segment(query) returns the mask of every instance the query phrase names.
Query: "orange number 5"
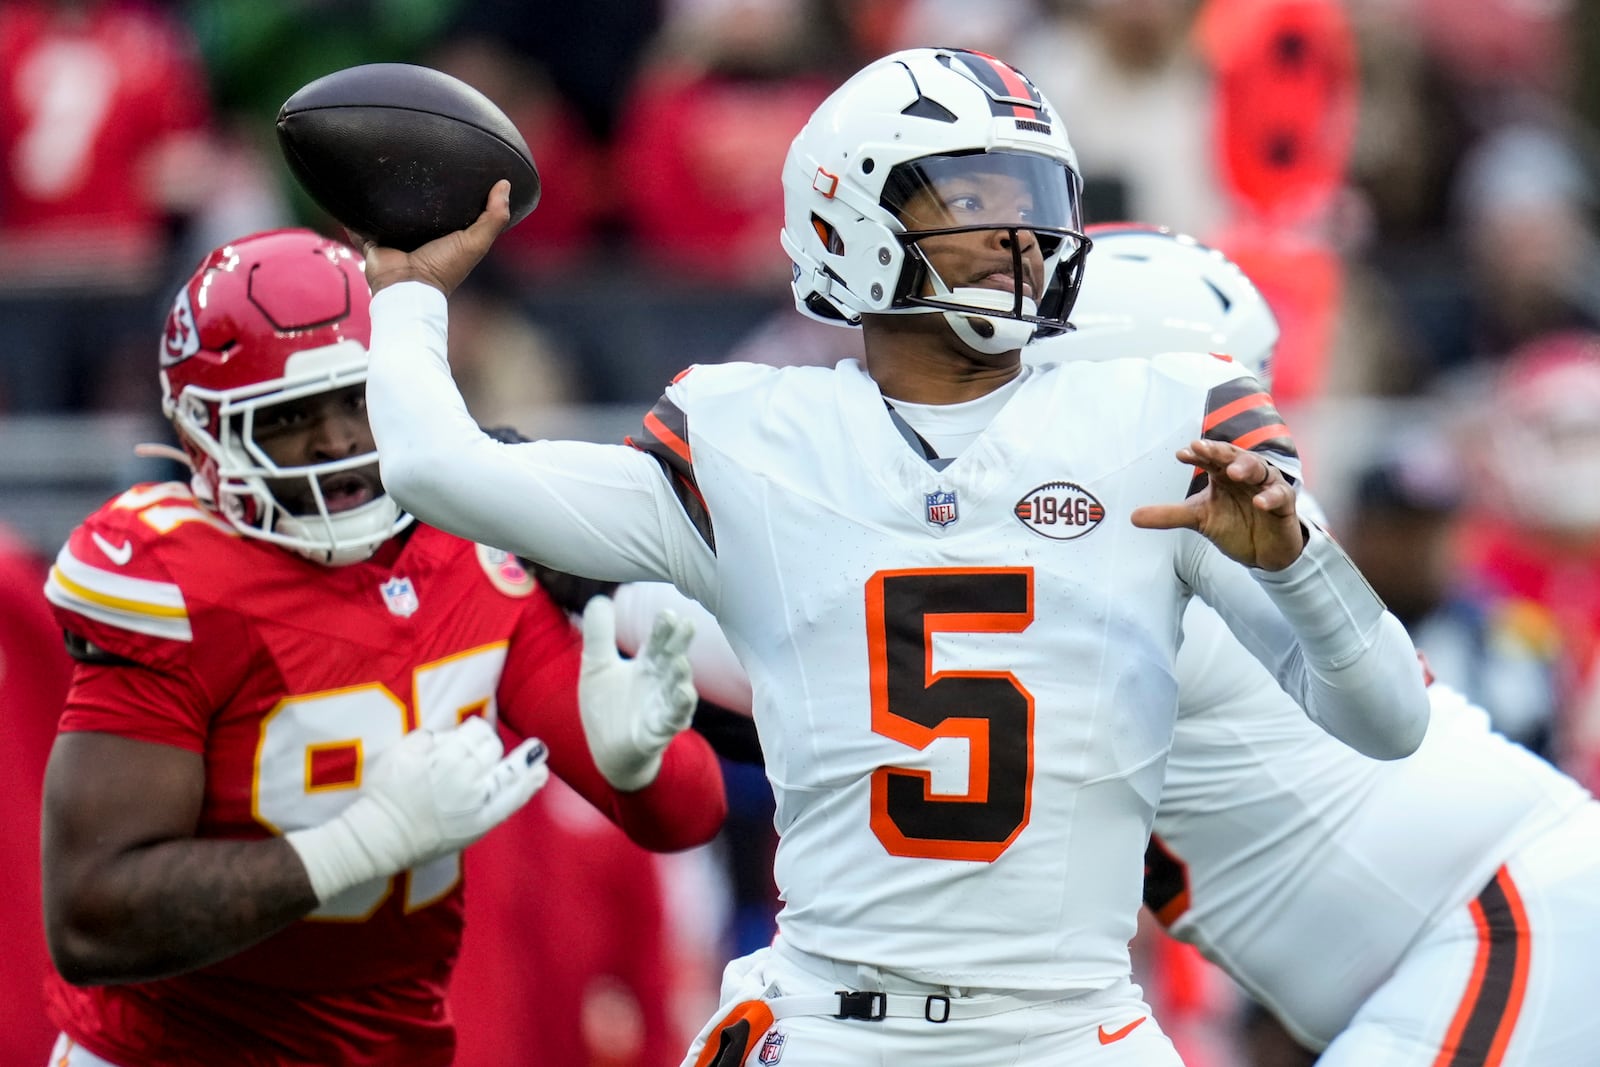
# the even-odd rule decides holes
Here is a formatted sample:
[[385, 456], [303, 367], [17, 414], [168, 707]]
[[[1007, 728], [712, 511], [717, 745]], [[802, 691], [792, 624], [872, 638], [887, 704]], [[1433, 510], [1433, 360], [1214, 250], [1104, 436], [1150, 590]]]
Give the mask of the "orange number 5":
[[940, 632], [1020, 633], [1033, 622], [1033, 571], [1028, 568], [890, 570], [875, 574], [866, 585], [872, 731], [920, 751], [940, 737], [966, 738], [970, 746], [968, 787], [963, 796], [934, 795], [930, 771], [893, 766], [877, 768], [871, 780], [871, 826], [891, 855], [990, 862], [1002, 854], [1029, 821], [1033, 767], [1033, 695], [1008, 671], [934, 670], [933, 639]]

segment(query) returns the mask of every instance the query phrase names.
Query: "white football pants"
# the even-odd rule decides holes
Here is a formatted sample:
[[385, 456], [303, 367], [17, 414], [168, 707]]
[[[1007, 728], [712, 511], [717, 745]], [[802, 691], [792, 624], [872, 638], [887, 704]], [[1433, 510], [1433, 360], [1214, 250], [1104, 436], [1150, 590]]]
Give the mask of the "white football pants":
[[1317, 1062], [1319, 1067], [1582, 1067], [1600, 1065], [1600, 900], [1600, 802], [1591, 802], [1517, 850], [1473, 901], [1441, 917], [1416, 941], [1392, 977], [1372, 995]]
[[964, 990], [929, 985], [854, 965], [840, 964], [796, 952], [780, 943], [731, 962], [725, 971], [718, 1014], [701, 1030], [683, 1063], [685, 1067], [876, 1067], [887, 1064], [937, 1064], [941, 1067], [1011, 1067], [1066, 1062], [1087, 1067], [1183, 1067], [1175, 1049], [1152, 1016], [1138, 986], [1126, 979], [1107, 989], [1077, 994]]

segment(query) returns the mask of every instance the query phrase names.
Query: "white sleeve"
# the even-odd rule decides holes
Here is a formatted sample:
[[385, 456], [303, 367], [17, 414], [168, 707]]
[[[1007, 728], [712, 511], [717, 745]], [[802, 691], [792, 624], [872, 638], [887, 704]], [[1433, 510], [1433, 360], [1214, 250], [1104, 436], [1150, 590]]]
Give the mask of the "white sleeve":
[[602, 580], [668, 580], [705, 595], [713, 589], [714, 559], [678, 503], [655, 459], [631, 447], [557, 440], [505, 445], [481, 433], [451, 376], [446, 352], [447, 302], [442, 292], [420, 282], [405, 282], [382, 290], [373, 298], [371, 360], [367, 385], [368, 413], [378, 451], [383, 484], [402, 507], [422, 521], [465, 538], [532, 558], [560, 570]]
[[751, 712], [752, 692], [749, 680], [716, 620], [706, 608], [669, 585], [657, 582], [634, 582], [621, 585], [614, 594], [617, 646], [628, 655], [635, 654], [650, 633], [657, 615], [662, 609], [669, 609], [694, 623], [694, 635], [688, 651], [695, 687], [704, 698], [726, 709], [747, 715]]
[[1195, 533], [1181, 560], [1182, 577], [1220, 614], [1237, 637], [1324, 730], [1361, 753], [1377, 759], [1398, 759], [1415, 751], [1428, 727], [1429, 703], [1415, 649], [1402, 624], [1383, 605], [1349, 557], [1316, 524], [1306, 524], [1310, 534], [1305, 550], [1293, 564], [1277, 573], [1242, 567]]

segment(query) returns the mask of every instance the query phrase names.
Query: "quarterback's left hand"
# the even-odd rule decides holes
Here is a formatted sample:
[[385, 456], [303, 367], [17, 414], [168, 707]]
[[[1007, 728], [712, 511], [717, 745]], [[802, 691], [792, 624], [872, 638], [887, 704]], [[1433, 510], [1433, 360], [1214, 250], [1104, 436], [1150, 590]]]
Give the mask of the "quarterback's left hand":
[[1177, 452], [1177, 459], [1208, 474], [1207, 486], [1180, 504], [1136, 507], [1130, 518], [1135, 526], [1150, 529], [1194, 529], [1213, 542], [1229, 557], [1248, 566], [1273, 571], [1287, 567], [1299, 557], [1305, 545], [1305, 534], [1296, 511], [1296, 490], [1280, 470], [1259, 455], [1224, 442], [1200, 440]]
[[583, 651], [579, 688], [580, 711], [590, 751], [601, 774], [618, 791], [633, 792], [652, 784], [659, 772], [664, 751], [674, 737], [690, 725], [697, 701], [690, 662], [685, 654], [693, 634], [693, 624], [665, 610], [658, 614], [651, 634], [634, 659], [623, 659], [616, 647], [614, 604], [609, 597], [595, 596], [585, 607], [582, 620]]

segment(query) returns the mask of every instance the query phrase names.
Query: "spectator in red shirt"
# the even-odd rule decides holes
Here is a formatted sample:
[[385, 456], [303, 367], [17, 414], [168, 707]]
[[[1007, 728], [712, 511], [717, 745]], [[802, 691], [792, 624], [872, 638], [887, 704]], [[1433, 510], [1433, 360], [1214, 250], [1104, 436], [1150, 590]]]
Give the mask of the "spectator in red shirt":
[[790, 141], [837, 82], [835, 71], [818, 58], [841, 51], [819, 49], [823, 5], [791, 0], [701, 0], [681, 6], [665, 28], [654, 61], [647, 66], [625, 104], [615, 146], [624, 224], [641, 255], [652, 265], [667, 268], [674, 278], [780, 286], [788, 280], [788, 264], [772, 254], [783, 219], [782, 190], [771, 179], [781, 168]]
[[[205, 194], [213, 151], [207, 89], [193, 41], [182, 24], [155, 6], [123, 0], [11, 0], [0, 6], [0, 331], [8, 340], [0, 360], [0, 409], [47, 410], [153, 400], [145, 374], [117, 369], [144, 366], [127, 352], [146, 353], [172, 251], [171, 218], [197, 209]], [[144, 388], [124, 389], [131, 379]]]

